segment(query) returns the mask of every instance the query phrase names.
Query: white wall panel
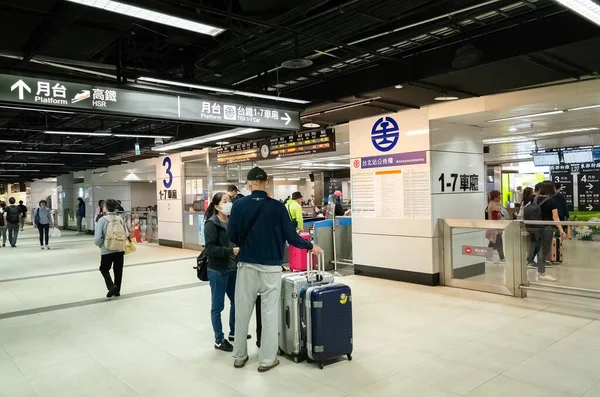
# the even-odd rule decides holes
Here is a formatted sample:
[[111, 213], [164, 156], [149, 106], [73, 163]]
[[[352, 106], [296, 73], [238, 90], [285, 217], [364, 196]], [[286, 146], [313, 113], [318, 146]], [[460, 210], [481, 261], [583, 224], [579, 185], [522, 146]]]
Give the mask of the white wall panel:
[[182, 223], [183, 216], [182, 205], [182, 200], [159, 200], [157, 204], [159, 221], [162, 222], [177, 222]]
[[434, 253], [434, 239], [430, 238], [408, 237], [373, 235], [356, 233], [353, 230], [353, 260], [356, 265], [365, 265], [374, 267], [416, 272], [420, 273], [433, 274], [439, 271], [434, 268], [433, 255], [438, 253]]
[[483, 152], [482, 135], [482, 128], [476, 127], [442, 121], [434, 120], [430, 122], [430, 142], [432, 151], [449, 151], [465, 153], [477, 153], [481, 154]]
[[484, 219], [484, 214], [486, 206], [486, 196], [484, 191], [477, 193], [439, 194], [432, 195], [432, 221], [434, 229], [434, 236], [441, 236], [441, 231], [438, 226], [438, 219]]
[[370, 218], [354, 217], [352, 227], [353, 233], [363, 233], [381, 235], [409, 236], [430, 237], [432, 232], [431, 221], [426, 219], [416, 219]]
[[158, 232], [159, 236], [159, 240], [168, 240], [172, 241], [183, 242], [183, 232], [181, 220], [180, 222], [173, 222], [161, 221], [159, 226], [159, 230]]

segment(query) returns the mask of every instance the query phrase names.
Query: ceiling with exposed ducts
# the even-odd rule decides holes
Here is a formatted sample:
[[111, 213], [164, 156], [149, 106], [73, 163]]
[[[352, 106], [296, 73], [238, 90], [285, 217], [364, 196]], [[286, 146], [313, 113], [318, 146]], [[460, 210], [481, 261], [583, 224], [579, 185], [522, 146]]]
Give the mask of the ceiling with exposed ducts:
[[[11, 38], [0, 42], [0, 73], [42, 73], [64, 78], [130, 85], [142, 76], [307, 100], [301, 121], [322, 127], [364, 117], [434, 104], [437, 98], [469, 98], [535, 86], [597, 78], [600, 67], [600, 28], [552, 0], [159, 0], [122, 0], [128, 4], [210, 26], [210, 34], [199, 33], [184, 25], [170, 26], [145, 20], [138, 15], [124, 15], [79, 4], [84, 0], [1, 0], [0, 5], [0, 37]], [[158, 155], [149, 149], [156, 143], [152, 138], [138, 139], [142, 155], [134, 154], [134, 138], [45, 135], [44, 130], [83, 131], [110, 131], [122, 134], [166, 135], [177, 141], [221, 131], [224, 127], [92, 114], [46, 112], [0, 107], [0, 140], [19, 142], [0, 144], [0, 162], [21, 163], [54, 163], [58, 165], [41, 169], [37, 177], [47, 177], [74, 170], [101, 167]], [[10, 149], [46, 151], [99, 152], [101, 156], [7, 153]], [[282, 132], [263, 131], [237, 140], [263, 137]], [[25, 171], [18, 179], [32, 179]], [[104, 5], [110, 0], [95, 0]]]

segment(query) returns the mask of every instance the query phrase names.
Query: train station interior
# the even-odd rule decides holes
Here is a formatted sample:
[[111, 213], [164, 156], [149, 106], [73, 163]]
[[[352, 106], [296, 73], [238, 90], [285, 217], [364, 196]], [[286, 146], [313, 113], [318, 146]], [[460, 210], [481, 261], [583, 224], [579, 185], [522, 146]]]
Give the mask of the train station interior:
[[[204, 396], [213, 397], [389, 397], [600, 396], [600, 140], [600, 2], [589, 0], [0, 0], [0, 221], [0, 397], [121, 397]], [[248, 315], [247, 353], [242, 341]]]

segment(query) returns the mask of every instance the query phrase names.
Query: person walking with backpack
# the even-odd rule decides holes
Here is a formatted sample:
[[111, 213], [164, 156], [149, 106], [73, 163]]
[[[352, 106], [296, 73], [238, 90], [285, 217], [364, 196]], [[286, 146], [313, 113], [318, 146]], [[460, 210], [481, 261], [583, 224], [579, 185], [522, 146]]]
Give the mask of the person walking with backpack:
[[41, 249], [44, 250], [44, 236], [45, 238], [45, 247], [48, 251], [50, 249], [49, 244], [49, 228], [53, 225], [53, 221], [51, 211], [47, 206], [47, 202], [44, 200], [39, 201], [39, 206], [34, 212], [34, 226], [38, 229]]
[[15, 248], [17, 242], [19, 231], [21, 215], [19, 208], [15, 204], [16, 201], [14, 197], [9, 198], [9, 206], [5, 208], [4, 217], [5, 223], [8, 229], [8, 236], [11, 247]]
[[[558, 229], [562, 240], [566, 235], [561, 224], [557, 226], [551, 225], [530, 225], [527, 230], [533, 230], [536, 241], [536, 244], [530, 246], [530, 251], [528, 254], [528, 268], [537, 268], [538, 272], [538, 280], [545, 281], [556, 282], [555, 278], [546, 273], [546, 269], [555, 232]], [[549, 221], [560, 222], [557, 202], [553, 197], [555, 194], [555, 185], [550, 181], [543, 181], [539, 189], [539, 193], [533, 200], [524, 210], [524, 221]], [[536, 265], [534, 261], [535, 253], [531, 251], [532, 246], [534, 249], [539, 246], [538, 260]]]
[[6, 210], [6, 204], [4, 201], [0, 202], [0, 237], [2, 240], [1, 248], [6, 246], [7, 236], [7, 225], [5, 219], [4, 214]]
[[[95, 245], [101, 249], [101, 262], [99, 270], [104, 278], [106, 286], [108, 290], [106, 297], [109, 298], [120, 295], [124, 262], [124, 257], [126, 242], [129, 237], [128, 231], [124, 221], [116, 212], [119, 206], [118, 202], [113, 199], [107, 199], [105, 205], [106, 215], [98, 219], [95, 231], [94, 240]], [[110, 273], [112, 267], [114, 274], [114, 283]]]
[[24, 227], [27, 214], [27, 206], [25, 206], [22, 200], [18, 202], [20, 203], [19, 204], [18, 207], [20, 211], [21, 215], [20, 222], [20, 231], [24, 231]]

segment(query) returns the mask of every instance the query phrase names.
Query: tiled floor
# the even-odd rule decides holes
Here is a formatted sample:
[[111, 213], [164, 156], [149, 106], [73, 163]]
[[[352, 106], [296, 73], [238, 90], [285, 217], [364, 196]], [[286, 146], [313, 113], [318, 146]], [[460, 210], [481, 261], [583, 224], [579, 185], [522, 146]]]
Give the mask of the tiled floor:
[[421, 396], [600, 396], [600, 312], [568, 310], [543, 303], [450, 288], [432, 288], [353, 276], [342, 279], [353, 288], [355, 343], [354, 361], [339, 361], [321, 370], [315, 366], [283, 359], [280, 367], [266, 374], [257, 373], [256, 347], [251, 347], [251, 361], [245, 369], [235, 370], [229, 355], [213, 350], [209, 314], [209, 288], [195, 281], [194, 252], [140, 245], [138, 252], [127, 258], [127, 264], [137, 264], [125, 269], [123, 297], [107, 302], [102, 279], [97, 270], [98, 254], [89, 237], [65, 236], [53, 243], [53, 250], [40, 252], [30, 231], [16, 249], [0, 249], [0, 396], [22, 397], [117, 396], [313, 397], [364, 396], [374, 397]]

